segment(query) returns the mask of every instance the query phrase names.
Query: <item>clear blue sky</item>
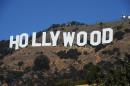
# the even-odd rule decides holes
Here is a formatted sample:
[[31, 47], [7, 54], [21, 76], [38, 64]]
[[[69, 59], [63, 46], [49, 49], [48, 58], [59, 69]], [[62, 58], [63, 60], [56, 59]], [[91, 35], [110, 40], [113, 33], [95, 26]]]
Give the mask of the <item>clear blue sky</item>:
[[20, 34], [21, 33], [26, 32], [30, 34], [34, 31], [39, 31], [43, 29], [45, 29], [51, 25], [51, 24], [60, 23], [66, 22], [74, 20], [86, 23], [94, 23], [102, 21], [114, 21], [119, 19], [122, 14], [127, 15], [125, 14], [130, 15], [130, 1], [128, 0], [0, 0], [0, 40], [7, 39], [9, 39], [9, 36], [12, 35]]

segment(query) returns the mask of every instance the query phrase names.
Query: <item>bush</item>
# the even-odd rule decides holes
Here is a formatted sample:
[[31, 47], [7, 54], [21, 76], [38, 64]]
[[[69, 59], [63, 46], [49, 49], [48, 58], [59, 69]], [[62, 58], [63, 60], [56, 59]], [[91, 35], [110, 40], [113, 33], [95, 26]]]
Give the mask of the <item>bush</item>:
[[0, 61], [0, 67], [3, 63], [3, 61]]
[[81, 55], [81, 53], [76, 50], [78, 49], [69, 49], [69, 51], [65, 52], [67, 51], [60, 51], [56, 54], [61, 58], [68, 59], [70, 58], [71, 59], [76, 59], [77, 60], [79, 55]]
[[115, 33], [114, 36], [115, 39], [120, 40], [124, 38], [122, 37], [126, 34], [124, 32], [120, 31], [119, 31]]
[[56, 82], [56, 86], [75, 86], [73, 81], [66, 79], [62, 79], [64, 80], [60, 80]]
[[130, 28], [129, 30], [128, 28], [124, 30], [126, 33], [130, 33]]
[[56, 54], [61, 58], [67, 58], [67, 55], [65, 51], [60, 51]]
[[86, 51], [83, 52], [84, 55], [88, 55], [88, 52]]
[[23, 61], [19, 61], [17, 65], [19, 66], [19, 68], [20, 70], [23, 65], [25, 63]]
[[81, 85], [86, 84], [86, 80], [81, 80], [83, 79], [80, 80], [76, 82], [75, 81], [75, 85]]
[[130, 54], [126, 53], [125, 52], [125, 56], [128, 58], [130, 58]]
[[74, 59], [78, 59], [78, 56], [82, 54], [78, 52], [77, 49], [71, 49], [67, 52], [67, 56], [70, 58]]
[[104, 24], [105, 23], [101, 22], [98, 24], [102, 27]]
[[42, 55], [38, 56], [34, 61], [34, 65], [33, 68], [35, 71], [44, 70], [49, 70], [50, 66], [49, 68], [49, 62], [50, 62], [48, 58], [46, 57], [48, 56]]
[[75, 25], [80, 25], [80, 22], [74, 21], [72, 21], [68, 24]]
[[115, 28], [118, 30], [122, 29], [123, 27], [123, 25], [119, 25]]
[[51, 24], [53, 25], [49, 28], [55, 28], [60, 27], [60, 24]]
[[76, 28], [71, 31], [75, 32], [79, 30], [79, 29], [80, 28]]
[[9, 46], [9, 41], [3, 40], [1, 41], [0, 42], [0, 59], [1, 59], [5, 58], [3, 57], [9, 54], [12, 54], [14, 50], [15, 49], [10, 49]]
[[111, 50], [102, 51], [102, 55], [103, 54], [113, 55], [116, 54], [117, 56], [120, 55], [120, 49], [118, 48], [114, 48]]
[[100, 68], [98, 66], [91, 63], [87, 64], [86, 64], [83, 69], [85, 78], [88, 84], [93, 84], [96, 80], [98, 77], [99, 71], [100, 73]]
[[[19, 72], [16, 71], [12, 72], [12, 75], [13, 74], [15, 78], [19, 78], [23, 76], [24, 73], [23, 72]], [[10, 74], [11, 74], [11, 73], [10, 73]]]
[[96, 52], [102, 49], [103, 48], [105, 48], [105, 45], [101, 44], [99, 44], [99, 45], [95, 47], [95, 52]]

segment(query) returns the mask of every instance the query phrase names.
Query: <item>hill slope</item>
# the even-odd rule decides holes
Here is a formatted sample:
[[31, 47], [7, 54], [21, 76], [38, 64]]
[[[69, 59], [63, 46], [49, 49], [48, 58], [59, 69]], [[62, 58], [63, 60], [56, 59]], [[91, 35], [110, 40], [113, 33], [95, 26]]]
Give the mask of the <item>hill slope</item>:
[[[77, 31], [75, 32], [81, 31], [85, 31], [90, 32], [94, 30], [101, 30], [103, 26], [103, 28], [108, 27], [112, 27], [114, 30], [115, 36], [113, 43], [106, 45], [100, 45], [96, 47], [92, 47], [91, 45], [87, 45], [86, 47], [78, 47], [76, 46], [72, 47], [72, 49], [78, 49], [76, 50], [82, 54], [80, 55], [79, 55], [77, 60], [69, 58], [70, 59], [61, 59], [57, 54], [57, 52], [62, 51], [68, 51], [70, 48], [70, 47], [65, 48], [65, 47], [59, 44], [59, 46], [57, 47], [34, 47], [28, 46], [27, 48], [21, 49], [17, 51], [10, 55], [10, 54], [4, 57], [4, 61], [3, 59], [4, 64], [9, 65], [7, 66], [17, 67], [17, 65], [16, 65], [19, 61], [23, 61], [24, 63], [24, 68], [33, 65], [33, 62], [38, 55], [43, 54], [47, 56], [50, 60], [50, 67], [53, 67], [55, 63], [56, 68], [57, 68], [60, 70], [65, 69], [69, 66], [73, 66], [79, 69], [82, 68], [83, 65], [90, 62], [95, 63], [97, 63], [103, 60], [107, 61], [114, 62], [115, 59], [116, 61], [116, 54], [119, 55], [118, 58], [122, 57], [127, 53], [129, 53], [130, 49], [130, 40], [129, 42], [130, 36], [130, 25], [128, 20], [126, 21], [122, 21], [110, 23], [100, 23], [96, 25], [92, 25], [80, 24], [74, 23], [73, 25], [73, 22], [69, 24], [56, 26], [50, 27], [50, 29], [48, 31], [54, 30], [53, 31], [61, 30], [62, 31]], [[38, 40], [41, 40], [41, 36], [39, 34]], [[120, 38], [122, 39], [117, 39]], [[120, 52], [120, 56], [119, 54]], [[75, 65], [76, 64], [78, 65]]]

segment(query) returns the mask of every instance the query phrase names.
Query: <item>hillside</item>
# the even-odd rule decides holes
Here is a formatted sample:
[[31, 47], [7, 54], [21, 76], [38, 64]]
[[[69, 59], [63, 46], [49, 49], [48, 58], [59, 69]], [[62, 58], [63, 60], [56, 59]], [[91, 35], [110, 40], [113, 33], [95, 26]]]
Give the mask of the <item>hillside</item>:
[[[101, 62], [107, 62], [111, 64], [115, 64], [119, 59], [125, 59], [130, 56], [130, 21], [128, 20], [123, 20], [114, 22], [106, 23], [101, 23], [103, 22], [93, 25], [89, 25], [77, 22], [72, 22], [65, 24], [57, 24], [53, 25], [46, 30], [48, 32], [53, 30], [54, 31], [60, 30], [61, 31], [74, 31], [76, 32], [81, 31], [85, 31], [90, 32], [94, 30], [102, 30], [102, 28], [110, 27], [114, 29], [114, 41], [111, 43], [106, 45], [102, 45], [102, 44], [95, 47], [89, 44], [83, 47], [79, 47], [75, 45], [76, 46], [70, 47], [64, 47], [60, 41], [59, 41], [59, 45], [56, 47], [33, 47], [29, 46], [25, 48], [14, 51], [10, 53], [10, 52], [4, 55], [1, 52], [0, 54], [3, 55], [3, 59], [1, 61], [4, 63], [0, 66], [3, 68], [5, 68], [12, 71], [23, 71], [29, 68], [31, 68], [30, 69], [35, 67], [35, 61], [37, 58], [38, 57], [44, 55], [48, 58], [49, 62], [49, 70], [44, 71], [46, 77], [51, 77], [62, 76], [63, 74], [70, 73], [71, 68], [73, 68], [76, 70], [72, 72], [75, 73], [77, 72], [75, 71], [79, 71], [83, 70], [85, 65], [91, 63], [95, 64], [99, 64], [103, 65], [104, 63]], [[36, 41], [41, 41], [41, 31], [38, 35], [38, 40]], [[112, 66], [106, 65], [102, 68], [108, 67], [106, 66], [110, 67]], [[61, 77], [63, 78], [67, 78], [68, 74], [66, 77]], [[62, 36], [61, 38], [60, 40], [62, 40]], [[74, 81], [76, 79], [75, 77]], [[41, 61], [43, 60], [38, 60]], [[21, 66], [20, 64], [21, 61]], [[78, 74], [77, 77], [79, 76]]]
[[[101, 30], [103, 26], [103, 28], [108, 27], [112, 27], [114, 30], [116, 34], [117, 31], [117, 33], [120, 32], [125, 33], [122, 35], [119, 34], [119, 38], [122, 36], [120, 40], [119, 40], [115, 38], [113, 42], [114, 43], [112, 43], [108, 45], [100, 45], [96, 47], [92, 47], [91, 45], [87, 45], [84, 47], [79, 47], [75, 46], [71, 47], [67, 47], [67, 48], [63, 46], [59, 42], [59, 46], [57, 47], [34, 47], [28, 46], [27, 48], [18, 50], [19, 51], [15, 51], [13, 54], [5, 56], [3, 62], [4, 60], [4, 63], [10, 66], [17, 66], [14, 64], [16, 64], [20, 61], [24, 61], [24, 63], [25, 67], [30, 66], [32, 66], [33, 62], [33, 61], [38, 55], [43, 54], [47, 56], [50, 59], [51, 63], [49, 64], [60, 64], [55, 67], [58, 67], [61, 69], [63, 69], [58, 66], [60, 66], [60, 65], [64, 66], [69, 65], [65, 63], [67, 60], [68, 64], [70, 60], [71, 66], [73, 62], [74, 64], [76, 61], [78, 65], [80, 65], [78, 62], [81, 62], [81, 64], [82, 65], [90, 62], [97, 63], [101, 61], [102, 60], [111, 61], [111, 62], [115, 59], [114, 56], [115, 55], [109, 54], [111, 55], [107, 55], [107, 51], [111, 51], [116, 48], [121, 54], [122, 55], [129, 52], [129, 45], [130, 45], [129, 41], [130, 35], [129, 31], [130, 25], [128, 21], [123, 22], [122, 20], [121, 22], [107, 23], [100, 24], [100, 23], [96, 25], [77, 24], [72, 22], [72, 26], [71, 24], [58, 26], [58, 25], [54, 27], [54, 25], [47, 31], [58, 31], [56, 30], [65, 31], [85, 31], [90, 32], [94, 30]], [[79, 52], [82, 54], [78, 57], [77, 61], [73, 60], [74, 59], [60, 59], [60, 58], [56, 53], [60, 51], [66, 50], [72, 49], [70, 48], [74, 49], [76, 48], [78, 52]], [[40, 37], [39, 35], [38, 40], [41, 40], [41, 36]], [[102, 48], [98, 50], [98, 47], [104, 47]], [[104, 54], [102, 53], [106, 51], [106, 54]], [[86, 54], [83, 53], [87, 52], [86, 53]], [[127, 30], [128, 28], [128, 32]], [[113, 51], [112, 53], [114, 53]], [[116, 51], [115, 52], [116, 54]], [[72, 60], [72, 63], [71, 62]]]

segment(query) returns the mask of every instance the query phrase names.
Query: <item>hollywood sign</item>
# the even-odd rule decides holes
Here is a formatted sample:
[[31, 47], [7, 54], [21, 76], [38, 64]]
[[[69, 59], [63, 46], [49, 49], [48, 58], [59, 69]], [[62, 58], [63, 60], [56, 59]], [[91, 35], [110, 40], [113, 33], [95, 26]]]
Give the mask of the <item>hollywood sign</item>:
[[[65, 47], [69, 46], [73, 46], [74, 39], [76, 39], [76, 44], [79, 46], [84, 46], [88, 44], [88, 40], [90, 40], [90, 44], [93, 46], [96, 46], [100, 44], [104, 44], [111, 43], [113, 40], [113, 29], [111, 28], [105, 28], [100, 31], [96, 30], [89, 33], [88, 33], [85, 31], [81, 31], [77, 33], [75, 32], [65, 32], [57, 31], [55, 32], [51, 31], [48, 33], [50, 36], [51, 42], [47, 42], [47, 32], [42, 32], [42, 39], [41, 43], [40, 43], [36, 41], [37, 39], [37, 33], [35, 32], [32, 33], [31, 44], [32, 47], [45, 46], [57, 46], [57, 43], [60, 35], [63, 35], [60, 37], [63, 37], [63, 44]], [[16, 50], [20, 48], [24, 48], [28, 46], [29, 44], [29, 34], [27, 33], [22, 33], [22, 34], [14, 36], [10, 36], [10, 40], [9, 47], [11, 48], [15, 48]], [[82, 42], [81, 40], [82, 38]]]

